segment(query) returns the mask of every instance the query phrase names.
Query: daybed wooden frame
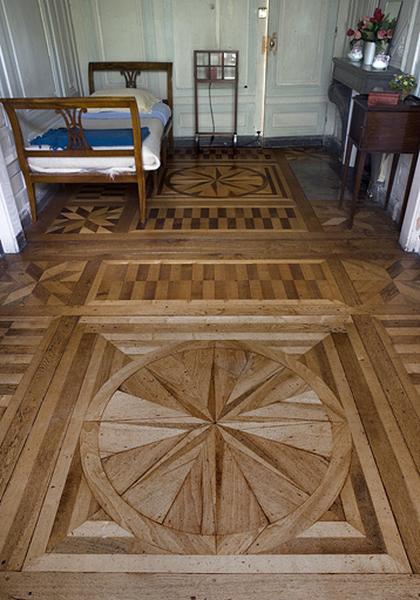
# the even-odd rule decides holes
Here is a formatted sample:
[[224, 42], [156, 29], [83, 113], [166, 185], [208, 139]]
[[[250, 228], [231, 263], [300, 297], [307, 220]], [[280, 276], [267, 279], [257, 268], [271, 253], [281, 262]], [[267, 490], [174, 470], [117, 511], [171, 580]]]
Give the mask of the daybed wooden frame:
[[[37, 221], [37, 212], [35, 190], [35, 183], [44, 183], [129, 182], [137, 184], [139, 204], [140, 219], [143, 223], [146, 218], [146, 184], [142, 161], [141, 123], [135, 97], [120, 97], [104, 96], [100, 97], [20, 98], [0, 99], [8, 115], [14, 136], [19, 164], [23, 174], [27, 188], [33, 222]], [[81, 120], [83, 114], [89, 108], [130, 109], [133, 132], [133, 149], [121, 150], [95, 150], [90, 147], [86, 140]], [[68, 149], [64, 151], [42, 150], [32, 150], [26, 149], [21, 127], [16, 111], [21, 110], [41, 110], [53, 110], [62, 116], [68, 131]], [[111, 178], [108, 174], [91, 171], [80, 173], [56, 173], [48, 174], [32, 171], [28, 163], [28, 157], [110, 157], [133, 156], [135, 163], [135, 172], [119, 173]], [[118, 71], [124, 76], [126, 88], [136, 88], [136, 77], [142, 72], [167, 72], [167, 97], [165, 101], [173, 113], [172, 76], [172, 62], [131, 62], [89, 62], [89, 93], [95, 92], [94, 75], [96, 71]], [[153, 174], [153, 191], [160, 183], [166, 160], [167, 144], [173, 144], [172, 117], [165, 127], [162, 141], [160, 174], [157, 170], [145, 172]]]

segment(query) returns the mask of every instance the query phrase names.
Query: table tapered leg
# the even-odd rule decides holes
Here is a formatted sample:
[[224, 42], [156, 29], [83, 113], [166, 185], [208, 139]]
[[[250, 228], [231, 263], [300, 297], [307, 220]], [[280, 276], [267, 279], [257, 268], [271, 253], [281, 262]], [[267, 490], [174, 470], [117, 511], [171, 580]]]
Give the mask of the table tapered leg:
[[385, 202], [384, 208], [387, 209], [392, 191], [394, 181], [397, 168], [399, 160], [400, 154], [394, 154], [390, 173]]
[[350, 139], [348, 139], [345, 157], [345, 159], [341, 183], [338, 208], [341, 208], [343, 203], [345, 190], [347, 181], [350, 161], [353, 145]]
[[356, 212], [360, 189], [362, 177], [364, 169], [367, 152], [365, 151], [359, 151], [357, 156], [355, 177], [353, 195], [348, 226], [351, 228], [353, 227], [354, 216]]

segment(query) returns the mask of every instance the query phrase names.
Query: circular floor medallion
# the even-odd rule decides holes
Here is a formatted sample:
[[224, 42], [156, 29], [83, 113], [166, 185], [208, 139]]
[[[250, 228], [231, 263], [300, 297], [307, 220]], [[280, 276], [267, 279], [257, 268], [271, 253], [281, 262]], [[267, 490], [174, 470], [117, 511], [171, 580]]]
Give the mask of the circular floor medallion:
[[196, 167], [186, 168], [174, 171], [170, 173], [165, 184], [172, 190], [180, 194], [198, 197], [213, 198], [219, 198], [240, 197], [256, 193], [264, 189], [267, 185], [267, 180], [265, 174], [255, 169], [245, 167], [226, 165], [216, 165], [218, 166]]
[[120, 370], [105, 384], [92, 401], [81, 434], [81, 453], [83, 468], [91, 489], [104, 510], [118, 523], [153, 546], [178, 554], [227, 554], [269, 552], [310, 526], [328, 509], [338, 495], [348, 472], [351, 448], [350, 436], [339, 404], [329, 388], [302, 364], [279, 352], [269, 352], [260, 347], [236, 342], [184, 343], [150, 354]]

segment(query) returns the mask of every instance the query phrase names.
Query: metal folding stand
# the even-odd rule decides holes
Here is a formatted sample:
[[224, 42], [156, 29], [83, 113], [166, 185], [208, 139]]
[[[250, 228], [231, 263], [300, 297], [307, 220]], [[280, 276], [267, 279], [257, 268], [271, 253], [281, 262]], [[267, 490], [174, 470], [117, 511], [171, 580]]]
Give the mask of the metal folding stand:
[[[237, 146], [238, 91], [238, 84], [239, 52], [230, 50], [196, 50], [194, 53], [194, 96], [195, 118], [195, 150], [197, 154], [200, 152], [200, 138], [203, 137], [231, 137], [234, 151]], [[216, 131], [214, 124], [214, 117], [211, 102], [211, 90], [213, 86], [219, 86], [221, 85], [233, 87], [234, 92], [233, 105], [233, 131]], [[213, 128], [212, 131], [201, 131], [199, 119], [199, 86], [207, 84], [209, 92], [210, 110], [211, 108]]]

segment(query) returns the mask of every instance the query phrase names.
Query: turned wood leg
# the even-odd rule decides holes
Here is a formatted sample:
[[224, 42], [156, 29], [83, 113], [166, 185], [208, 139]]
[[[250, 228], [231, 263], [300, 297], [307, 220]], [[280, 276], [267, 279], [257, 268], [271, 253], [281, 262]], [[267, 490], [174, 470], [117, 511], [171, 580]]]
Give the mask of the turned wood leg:
[[341, 208], [343, 203], [346, 186], [348, 175], [351, 156], [353, 145], [352, 140], [348, 139], [343, 170], [340, 189], [339, 202], [338, 207]]
[[394, 154], [390, 173], [385, 202], [384, 206], [386, 210], [388, 207], [389, 201], [392, 191], [394, 181], [397, 168], [400, 155], [401, 154]]
[[356, 212], [360, 189], [362, 177], [364, 169], [367, 152], [365, 151], [359, 151], [357, 156], [353, 196], [350, 212], [349, 222], [348, 224], [349, 228], [353, 227], [354, 216]]
[[415, 153], [412, 159], [409, 173], [407, 181], [406, 186], [404, 197], [401, 209], [399, 221], [399, 227], [401, 228], [404, 219], [412, 184], [417, 163], [419, 156], [419, 152]]

